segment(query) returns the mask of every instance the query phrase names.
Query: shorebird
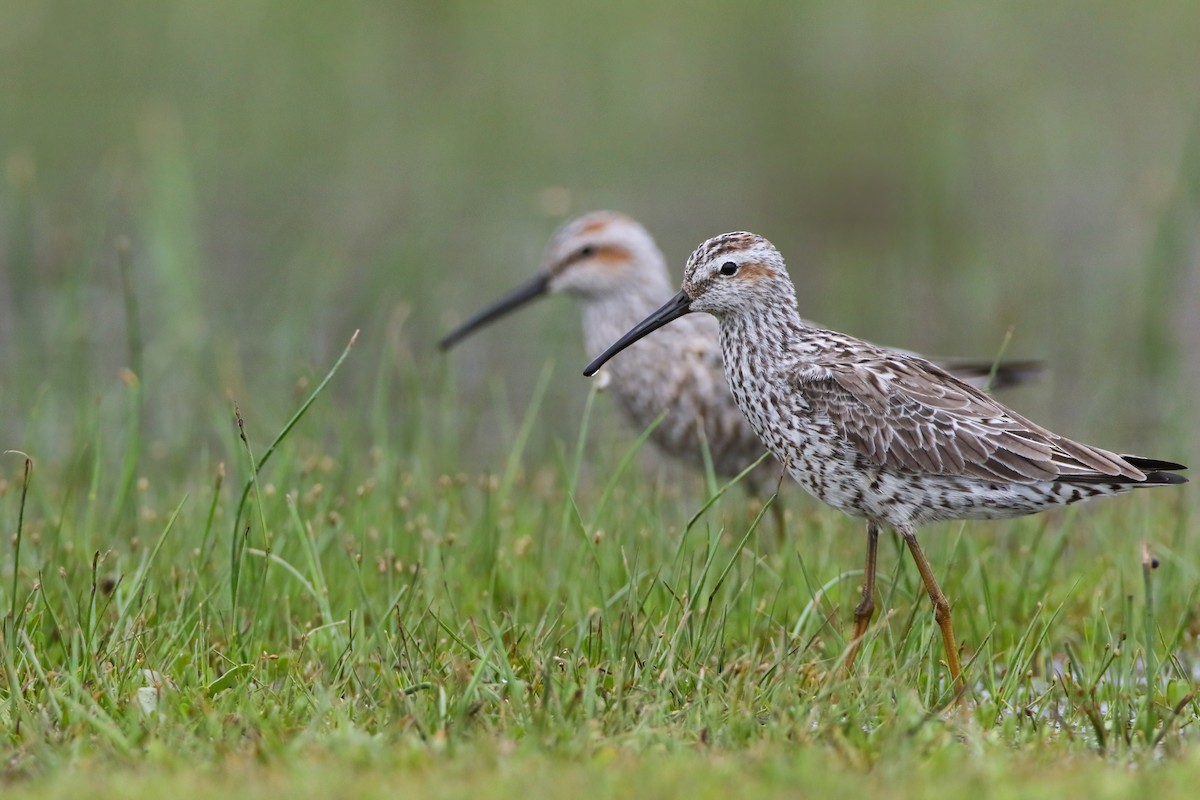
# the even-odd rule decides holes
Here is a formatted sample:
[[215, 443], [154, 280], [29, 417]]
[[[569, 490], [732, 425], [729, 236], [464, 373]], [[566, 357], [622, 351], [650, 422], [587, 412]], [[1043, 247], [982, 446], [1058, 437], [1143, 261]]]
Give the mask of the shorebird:
[[[661, 451], [703, 471], [706, 450], [715, 474], [732, 479], [764, 456], [765, 447], [736, 404], [726, 384], [716, 321], [701, 314], [681, 321], [653, 339], [639, 343], [604, 372], [602, 388], [610, 385], [626, 420], [639, 432], [657, 423], [648, 437]], [[438, 343], [444, 351], [483, 327], [531, 301], [550, 294], [568, 294], [580, 301], [586, 352], [592, 357], [650, 313], [674, 292], [664, 256], [647, 230], [631, 217], [607, 210], [580, 215], [561, 226], [549, 241], [541, 270], [530, 280], [472, 316]], [[1023, 382], [1041, 369], [1035, 362], [949, 362], [942, 365], [964, 380], [999, 387]], [[747, 477], [752, 494], [774, 485], [780, 473], [778, 465], [769, 460]]]
[[717, 318], [727, 378], [736, 402], [763, 443], [801, 486], [820, 500], [866, 522], [867, 552], [862, 599], [855, 609], [853, 636], [844, 663], [850, 668], [873, 615], [878, 535], [885, 524], [900, 534], [911, 553], [932, 603], [946, 649], [946, 664], [960, 692], [964, 686], [948, 603], [916, 538], [918, 526], [942, 520], [1010, 518], [1142, 487], [1187, 483], [1179, 463], [1115, 453], [1070, 440], [1028, 420], [932, 362], [806, 323], [798, 312], [796, 292], [779, 251], [762, 236], [736, 231], [706, 241], [689, 258], [681, 291], [631, 329], [591, 363], [583, 374], [591, 376], [614, 355], [689, 312], [703, 311]]

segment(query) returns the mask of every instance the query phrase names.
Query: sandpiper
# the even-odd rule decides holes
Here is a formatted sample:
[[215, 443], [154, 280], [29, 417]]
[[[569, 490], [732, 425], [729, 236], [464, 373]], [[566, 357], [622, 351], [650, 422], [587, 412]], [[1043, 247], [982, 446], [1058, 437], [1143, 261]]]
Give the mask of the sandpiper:
[[962, 688], [961, 668], [948, 603], [916, 538], [918, 526], [940, 520], [1010, 518], [1141, 487], [1186, 483], [1181, 464], [1111, 452], [1067, 439], [1030, 421], [931, 362], [809, 324], [798, 314], [796, 292], [779, 251], [768, 240], [751, 233], [733, 232], [706, 241], [689, 257], [682, 290], [597, 357], [583, 373], [591, 376], [610, 358], [659, 328], [695, 310], [717, 317], [727, 379], [737, 403], [757, 434], [798, 483], [823, 502], [866, 521], [867, 553], [862, 599], [855, 609], [852, 642], [845, 661], [851, 665], [873, 614], [877, 542], [880, 526], [889, 525], [902, 536], [916, 563], [941, 628], [951, 678]]
[[[725, 382], [716, 320], [701, 314], [685, 319], [653, 339], [636, 344], [626, 356], [610, 365], [601, 379], [611, 387], [628, 422], [639, 432], [658, 422], [649, 437], [661, 451], [703, 470], [706, 449], [716, 474], [730, 479], [764, 456], [763, 444], [739, 409]], [[674, 292], [664, 256], [646, 229], [634, 219], [618, 212], [602, 211], [581, 215], [559, 227], [547, 246], [542, 269], [531, 280], [469, 318], [439, 342], [444, 351], [481, 328], [534, 299], [557, 292], [572, 295], [581, 302], [584, 339], [588, 355], [594, 355], [649, 314]], [[952, 362], [942, 365], [964, 380], [999, 387], [1023, 382], [1041, 369], [1035, 362], [1003, 362], [994, 370], [992, 362]], [[749, 476], [751, 491], [757, 493], [775, 486], [779, 465], [769, 461]]]

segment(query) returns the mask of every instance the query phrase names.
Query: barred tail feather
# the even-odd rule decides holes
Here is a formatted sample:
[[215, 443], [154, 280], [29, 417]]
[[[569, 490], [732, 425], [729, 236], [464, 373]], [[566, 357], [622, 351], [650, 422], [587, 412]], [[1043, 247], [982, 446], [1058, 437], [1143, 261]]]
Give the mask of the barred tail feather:
[[1187, 469], [1185, 465], [1173, 462], [1130, 455], [1123, 455], [1119, 457], [1146, 475], [1143, 480], [1137, 480], [1118, 476], [1100, 475], [1064, 475], [1060, 478], [1063, 482], [1077, 484], [1122, 484], [1136, 486], [1178, 485], [1188, 483], [1188, 479], [1181, 475], [1173, 474], [1177, 471]]

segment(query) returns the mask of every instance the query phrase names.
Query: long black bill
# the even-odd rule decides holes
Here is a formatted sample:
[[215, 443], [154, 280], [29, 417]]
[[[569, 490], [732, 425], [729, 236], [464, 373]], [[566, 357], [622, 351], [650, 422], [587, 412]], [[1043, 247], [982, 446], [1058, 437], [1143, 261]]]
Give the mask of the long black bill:
[[623, 336], [589, 364], [585, 369], [583, 374], [590, 377], [596, 373], [604, 363], [629, 346], [647, 335], [691, 311], [690, 305], [691, 299], [685, 292], [680, 291], [661, 307]]
[[444, 352], [472, 333], [513, 310], [545, 294], [548, 290], [549, 276], [545, 274], [539, 274], [500, 300], [478, 312], [466, 320], [456, 329], [439, 341], [439, 346]]

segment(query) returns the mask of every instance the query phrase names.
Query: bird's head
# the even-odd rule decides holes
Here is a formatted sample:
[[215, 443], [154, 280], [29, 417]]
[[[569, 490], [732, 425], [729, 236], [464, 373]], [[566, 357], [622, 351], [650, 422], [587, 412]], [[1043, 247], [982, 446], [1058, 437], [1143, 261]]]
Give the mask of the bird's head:
[[541, 270], [531, 279], [469, 318], [439, 342], [442, 349], [448, 349], [477, 330], [531, 301], [549, 294], [564, 293], [586, 300], [618, 299], [622, 293], [642, 291], [659, 292], [659, 298], [669, 290], [663, 258], [652, 238], [642, 225], [626, 215], [609, 211], [587, 213], [568, 222], [556, 230], [547, 247]]
[[767, 239], [751, 233], [733, 232], [709, 239], [694, 251], [686, 266], [682, 289], [664, 305], [636, 326], [599, 356], [585, 370], [584, 375], [592, 375], [609, 359], [638, 340], [678, 318], [693, 311], [705, 311], [719, 318], [744, 313], [753, 313], [756, 309], [775, 302], [795, 302], [794, 291], [781, 254]]

